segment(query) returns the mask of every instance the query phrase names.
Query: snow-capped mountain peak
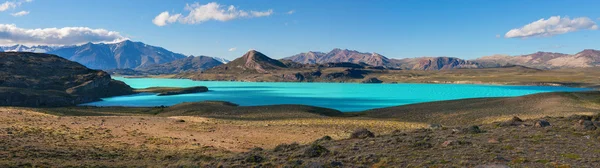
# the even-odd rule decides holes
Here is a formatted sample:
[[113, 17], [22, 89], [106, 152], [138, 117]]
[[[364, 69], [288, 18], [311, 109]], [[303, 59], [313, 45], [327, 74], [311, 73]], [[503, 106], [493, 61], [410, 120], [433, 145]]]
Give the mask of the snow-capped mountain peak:
[[214, 59], [224, 64], [228, 63], [229, 62], [231, 61], [223, 58], [217, 57], [211, 57]]

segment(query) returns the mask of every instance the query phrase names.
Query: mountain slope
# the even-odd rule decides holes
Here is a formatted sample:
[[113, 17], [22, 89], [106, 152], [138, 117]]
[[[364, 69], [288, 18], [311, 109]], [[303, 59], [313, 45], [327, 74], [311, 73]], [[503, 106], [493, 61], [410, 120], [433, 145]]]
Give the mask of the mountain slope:
[[479, 58], [474, 61], [479, 63], [487, 67], [502, 66], [512, 64], [544, 69], [565, 68], [578, 68], [593, 67], [600, 66], [600, 51], [596, 50], [587, 49], [575, 54], [571, 55], [567, 54], [546, 52], [539, 52], [531, 54], [516, 56], [499, 55], [487, 56]]
[[69, 106], [98, 100], [103, 97], [107, 97], [134, 93], [132, 88], [122, 82], [113, 80], [108, 73], [101, 71], [89, 69], [82, 65], [54, 55], [22, 52], [6, 52], [0, 54], [0, 106]]
[[231, 61], [229, 60], [224, 58], [216, 57], [211, 57], [214, 59], [224, 64], [228, 63], [229, 62]]
[[178, 59], [167, 63], [159, 64], [155, 64], [144, 66], [140, 66], [134, 70], [141, 71], [146, 73], [155, 74], [170, 74], [186, 72], [193, 71], [199, 71], [209, 69], [216, 66], [224, 64], [213, 57], [203, 56], [192, 56], [181, 59]]
[[360, 63], [364, 63], [373, 66], [387, 66], [390, 64], [390, 60], [386, 57], [376, 53], [364, 53], [353, 50], [343, 49], [344, 50], [337, 48], [327, 53], [319, 52], [313, 52], [301, 53], [290, 57], [282, 58], [285, 59], [304, 64], [317, 64], [336, 63], [343, 62]]
[[233, 72], [252, 73], [250, 72], [267, 73], [273, 70], [284, 69], [288, 67], [285, 64], [277, 60], [269, 58], [269, 57], [259, 52], [254, 50], [250, 50], [245, 54], [241, 57], [222, 65], [213, 68], [206, 71], [213, 72], [222, 71]]
[[128, 40], [119, 43], [109, 44], [102, 44], [104, 43], [97, 44], [89, 43], [79, 46], [64, 47], [48, 52], [50, 54], [55, 54], [73, 61], [78, 62], [90, 68], [95, 69], [133, 68], [154, 64], [160, 64], [169, 62], [186, 57], [184, 55], [172, 52], [160, 47], [151, 46], [140, 42], [133, 42]]
[[455, 69], [476, 68], [480, 68], [481, 66], [474, 62], [457, 58], [451, 57], [420, 57], [418, 58], [394, 59], [390, 62], [395, 62], [395, 65], [403, 69], [420, 70], [444, 70]]

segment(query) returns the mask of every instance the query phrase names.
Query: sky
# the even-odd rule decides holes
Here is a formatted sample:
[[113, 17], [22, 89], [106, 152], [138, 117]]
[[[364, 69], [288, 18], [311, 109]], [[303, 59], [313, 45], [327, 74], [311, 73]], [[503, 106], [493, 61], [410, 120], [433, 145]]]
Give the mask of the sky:
[[406, 58], [426, 56], [447, 56], [468, 59], [497, 54], [519, 55], [543, 51], [573, 54], [585, 49], [600, 49], [596, 39], [600, 39], [597, 23], [600, 17], [597, 7], [600, 1], [584, 0], [579, 1], [559, 0], [538, 1], [532, 0], [475, 1], [471, 0], [380, 0], [376, 1], [342, 0], [235, 0], [204, 1], [184, 0], [112, 0], [92, 1], [70, 0], [0, 0], [0, 45], [24, 44], [29, 45], [71, 45], [92, 42], [113, 42], [128, 39], [162, 47], [174, 52], [190, 55], [205, 55], [233, 59], [241, 56], [250, 49], [254, 49], [274, 58], [281, 58], [309, 51], [327, 52], [335, 48], [349, 49], [364, 52], [375, 52], [391, 58]]

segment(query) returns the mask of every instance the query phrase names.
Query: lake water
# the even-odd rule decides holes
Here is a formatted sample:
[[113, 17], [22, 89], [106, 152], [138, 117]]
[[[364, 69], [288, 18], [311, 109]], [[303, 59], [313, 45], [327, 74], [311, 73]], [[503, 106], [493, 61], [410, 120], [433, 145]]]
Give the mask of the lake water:
[[577, 88], [542, 86], [509, 86], [487, 85], [457, 84], [369, 84], [347, 83], [300, 83], [278, 82], [240, 82], [218, 81], [195, 81], [184, 79], [127, 78], [119, 77], [113, 78], [122, 81], [134, 88], [142, 88], [162, 86], [167, 87], [207, 86], [210, 91], [202, 93], [166, 96], [158, 96], [148, 93], [106, 98], [102, 101], [89, 103], [83, 105], [108, 106], [158, 106], [162, 105], [169, 106], [184, 102], [191, 102], [209, 100], [227, 101], [244, 106], [283, 104], [300, 104], [331, 108], [346, 112], [417, 103], [446, 100], [485, 97], [504, 97], [519, 96], [543, 92], [568, 91], [583, 91], [589, 89]]

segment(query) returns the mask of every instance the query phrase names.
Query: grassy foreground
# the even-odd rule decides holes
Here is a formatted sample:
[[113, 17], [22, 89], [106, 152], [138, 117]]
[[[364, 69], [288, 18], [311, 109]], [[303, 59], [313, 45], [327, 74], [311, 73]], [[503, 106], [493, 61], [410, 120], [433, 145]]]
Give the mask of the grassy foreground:
[[[169, 107], [138, 108], [112, 107], [21, 108], [11, 107], [0, 107], [0, 167], [21, 167], [36, 166], [59, 167], [64, 166], [93, 167], [97, 166], [116, 167], [134, 166], [151, 167], [177, 167], [181, 166], [204, 167], [278, 167], [282, 166], [299, 167], [468, 167], [493, 164], [516, 167], [598, 167], [600, 152], [600, 116], [594, 115], [600, 113], [600, 92], [547, 93], [511, 98], [495, 98], [473, 99], [426, 103], [378, 109], [357, 113], [341, 113], [335, 110], [307, 106], [289, 105], [244, 107], [225, 102], [209, 102], [187, 103]], [[541, 120], [546, 121], [551, 125], [538, 126]], [[517, 116], [526, 121], [514, 120], [513, 116]], [[355, 131], [365, 127], [368, 131]]]

